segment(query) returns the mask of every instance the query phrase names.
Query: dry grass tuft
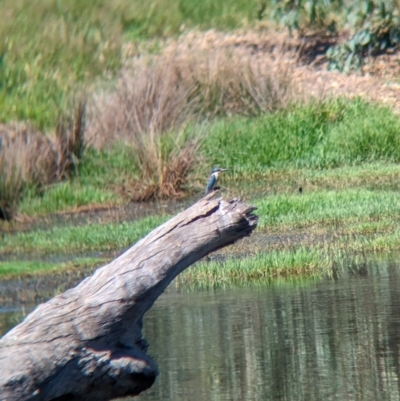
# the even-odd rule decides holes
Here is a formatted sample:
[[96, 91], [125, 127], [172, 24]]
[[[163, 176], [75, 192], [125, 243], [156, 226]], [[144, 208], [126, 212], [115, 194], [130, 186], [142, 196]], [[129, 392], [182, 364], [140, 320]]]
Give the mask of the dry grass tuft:
[[71, 172], [76, 171], [77, 166], [86, 148], [85, 135], [85, 125], [86, 103], [81, 101], [78, 104], [75, 110], [74, 116], [64, 116], [60, 118], [55, 131], [55, 143], [57, 144], [58, 152], [57, 180], [59, 180], [66, 176], [70, 175]]
[[56, 152], [50, 140], [40, 133], [22, 124], [16, 125], [0, 125], [0, 139], [1, 144], [0, 151], [0, 217], [9, 220], [15, 212], [15, 209], [24, 189], [29, 185], [51, 182], [56, 168]]
[[57, 128], [55, 135], [46, 135], [24, 124], [0, 124], [0, 219], [10, 220], [16, 212], [17, 205], [24, 191], [29, 187], [41, 190], [48, 185], [59, 181], [69, 176], [72, 172], [84, 149], [84, 120], [85, 108], [82, 103], [76, 110], [75, 118], [61, 122]]
[[188, 119], [194, 110], [198, 100], [194, 95], [194, 85], [182, 79], [181, 70], [178, 65], [155, 57], [148, 60], [137, 59], [131, 69], [122, 71], [115, 90], [105, 93], [97, 94], [92, 105], [91, 115], [87, 134], [88, 142], [97, 148], [100, 148], [121, 140], [131, 143], [146, 142], [147, 138], [162, 133], [179, 126]]
[[164, 134], [165, 138], [160, 138], [160, 136], [152, 135], [145, 138], [149, 141], [144, 142], [142, 136], [141, 141], [132, 143], [137, 157], [134, 162], [141, 175], [138, 180], [124, 186], [123, 191], [132, 201], [144, 201], [152, 199], [169, 198], [178, 198], [183, 196], [189, 172], [191, 171], [198, 158], [197, 152], [200, 142], [199, 137], [189, 139], [185, 138], [183, 131], [175, 137], [174, 133]]
[[189, 119], [195, 117], [212, 117], [223, 114], [239, 114], [252, 115], [284, 108], [289, 104], [299, 100], [299, 92], [295, 89], [291, 79], [293, 63], [277, 54], [268, 58], [262, 57], [256, 52], [251, 52], [248, 47], [204, 47], [199, 49], [193, 48], [187, 43], [175, 43], [168, 45], [162, 54], [133, 59], [123, 70], [116, 86], [113, 90], [96, 94], [91, 107], [91, 116], [87, 134], [89, 141], [99, 148], [116, 140], [137, 141], [138, 134], [158, 134], [180, 126]]
[[[161, 54], [145, 56], [131, 60], [125, 67], [115, 88], [95, 95], [92, 103], [87, 135], [87, 141], [97, 148], [111, 145], [117, 141], [122, 141], [134, 148], [136, 160], [133, 160], [141, 174], [135, 182], [127, 185], [125, 189], [133, 200], [177, 196], [181, 194], [188, 174], [195, 163], [199, 140], [191, 137], [174, 139], [174, 135], [181, 131], [186, 122], [212, 118], [218, 115], [240, 114], [252, 115], [284, 108], [298, 99], [290, 79], [292, 66], [275, 55], [268, 60], [251, 51], [246, 47], [224, 46], [220, 47], [206, 46], [193, 47], [186, 39], [168, 44]], [[173, 140], [174, 146], [166, 145]]]

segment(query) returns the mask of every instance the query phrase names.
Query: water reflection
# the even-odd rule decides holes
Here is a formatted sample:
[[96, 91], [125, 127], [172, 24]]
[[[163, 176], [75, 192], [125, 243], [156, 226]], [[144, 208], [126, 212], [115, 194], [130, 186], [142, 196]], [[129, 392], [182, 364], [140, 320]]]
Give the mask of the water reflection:
[[259, 287], [236, 290], [223, 290], [186, 294], [166, 294], [148, 315], [145, 324], [145, 334], [151, 345], [150, 351], [160, 366], [160, 375], [154, 387], [139, 397], [140, 401], [171, 400], [395, 400], [400, 399], [399, 383], [400, 305], [400, 271], [398, 263], [387, 262], [365, 266], [356, 271], [342, 273], [338, 279], [294, 287]]
[[[160, 298], [145, 319], [145, 336], [150, 344], [150, 352], [159, 365], [160, 375], [152, 389], [134, 399], [139, 401], [272, 400], [399, 400], [400, 322], [400, 262], [374, 261], [359, 268], [341, 272], [336, 279], [298, 285], [253, 287], [225, 290], [190, 292], [170, 290]], [[25, 311], [18, 309], [4, 314], [0, 309], [0, 329], [4, 332], [20, 319]]]

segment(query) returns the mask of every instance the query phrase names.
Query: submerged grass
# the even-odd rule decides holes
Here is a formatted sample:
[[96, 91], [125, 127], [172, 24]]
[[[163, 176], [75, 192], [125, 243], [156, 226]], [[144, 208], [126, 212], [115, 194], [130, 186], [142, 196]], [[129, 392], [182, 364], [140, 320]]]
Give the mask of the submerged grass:
[[324, 274], [329, 274], [332, 267], [332, 261], [328, 259], [325, 253], [318, 249], [299, 248], [291, 251], [272, 251], [268, 253], [260, 253], [255, 256], [240, 258], [227, 258], [224, 262], [212, 261], [208, 262], [204, 261], [198, 263], [177, 277], [176, 282], [177, 286], [219, 287], [224, 286], [241, 284], [250, 282], [267, 283], [274, 281], [295, 279], [300, 277], [302, 278], [319, 277]]
[[252, 256], [233, 257], [229, 256], [221, 261], [201, 261], [178, 276], [175, 282], [177, 286], [186, 286], [192, 288], [208, 288], [236, 286], [252, 283], [262, 284], [271, 283], [290, 282], [307, 279], [319, 280], [323, 277], [331, 276], [345, 267], [345, 262], [351, 258], [352, 262], [356, 264], [365, 260], [370, 253], [393, 252], [398, 252], [400, 248], [400, 228], [398, 224], [394, 232], [387, 232], [364, 235], [349, 235], [337, 236], [330, 241], [310, 244], [306, 246], [300, 243], [292, 244], [287, 248], [278, 250], [272, 249], [267, 253], [265, 249], [253, 249], [252, 252], [259, 252]]

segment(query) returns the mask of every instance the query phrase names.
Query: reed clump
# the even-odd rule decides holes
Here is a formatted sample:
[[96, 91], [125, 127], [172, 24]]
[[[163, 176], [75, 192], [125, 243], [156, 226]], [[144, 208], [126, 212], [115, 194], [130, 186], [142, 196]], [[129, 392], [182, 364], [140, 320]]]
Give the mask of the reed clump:
[[70, 176], [76, 167], [78, 160], [82, 157], [84, 148], [84, 126], [85, 104], [80, 104], [77, 108], [74, 117], [61, 119], [54, 135], [45, 135], [26, 124], [0, 124], [0, 219], [10, 220], [15, 214], [18, 203], [26, 190], [30, 187], [39, 192], [44, 190], [47, 186], [58, 182]]

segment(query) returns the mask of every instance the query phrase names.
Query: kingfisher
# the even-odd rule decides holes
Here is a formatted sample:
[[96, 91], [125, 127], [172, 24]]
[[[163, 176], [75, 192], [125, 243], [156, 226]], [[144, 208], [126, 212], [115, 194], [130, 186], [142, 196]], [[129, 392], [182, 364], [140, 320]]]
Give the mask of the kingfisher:
[[216, 186], [220, 172], [228, 171], [228, 169], [217, 168], [213, 168], [209, 179], [207, 184], [205, 193], [207, 194], [213, 190], [215, 189], [219, 189]]

